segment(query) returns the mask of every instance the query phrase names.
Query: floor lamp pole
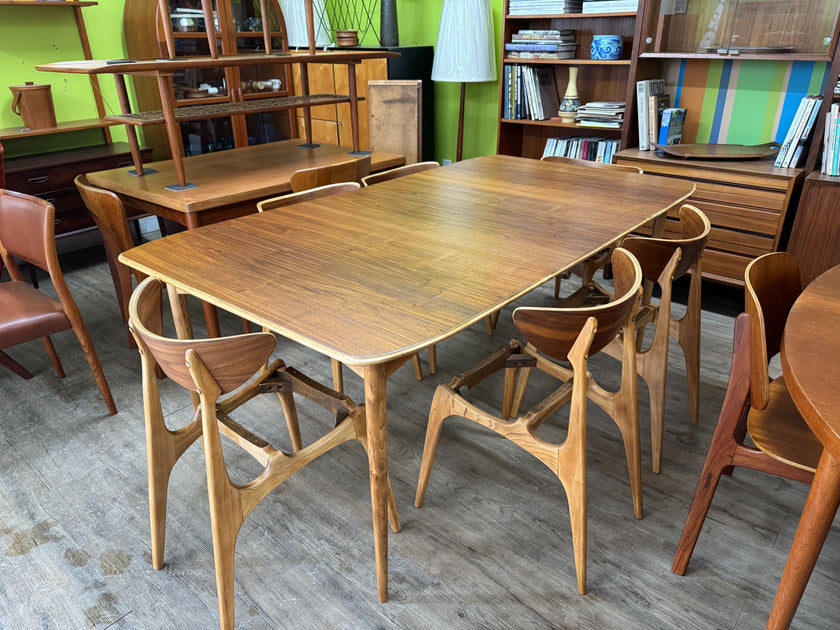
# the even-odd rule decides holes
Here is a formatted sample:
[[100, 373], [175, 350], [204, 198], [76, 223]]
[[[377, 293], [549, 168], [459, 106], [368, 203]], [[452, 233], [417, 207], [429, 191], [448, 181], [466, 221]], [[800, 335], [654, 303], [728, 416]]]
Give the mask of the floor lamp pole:
[[456, 162], [461, 161], [463, 149], [463, 133], [464, 121], [465, 99], [465, 91], [466, 83], [461, 81], [460, 103], [459, 118], [457, 142], [456, 158]]

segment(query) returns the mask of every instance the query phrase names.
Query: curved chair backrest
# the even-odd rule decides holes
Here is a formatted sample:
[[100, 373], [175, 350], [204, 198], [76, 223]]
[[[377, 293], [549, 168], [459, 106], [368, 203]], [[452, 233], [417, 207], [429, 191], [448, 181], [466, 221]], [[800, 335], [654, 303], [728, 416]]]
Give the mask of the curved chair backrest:
[[4, 190], [0, 196], [0, 246], [8, 256], [20, 259], [51, 273], [59, 269], [54, 238], [54, 221], [55, 209], [52, 204], [40, 198], [8, 190]]
[[404, 176], [437, 168], [441, 165], [435, 161], [424, 161], [402, 166], [366, 176], [362, 180], [363, 186], [368, 186]]
[[589, 317], [596, 317], [597, 327], [594, 339], [590, 347], [590, 355], [598, 352], [615, 338], [625, 321], [632, 313], [641, 295], [642, 272], [638, 262], [632, 254], [619, 247], [613, 253], [611, 261], [613, 266], [615, 293], [615, 299], [607, 304], [580, 308], [545, 308], [523, 307], [515, 309], [513, 316], [514, 323], [525, 339], [543, 353], [559, 360], [566, 360], [569, 352]]
[[299, 192], [285, 195], [264, 200], [257, 203], [258, 212], [263, 212], [274, 209], [335, 194], [357, 190], [361, 187], [359, 183], [355, 182], [341, 182], [322, 186]]
[[146, 276], [140, 272], [132, 270], [117, 259], [121, 253], [135, 246], [130, 231], [123, 203], [115, 193], [90, 185], [84, 174], [77, 176], [74, 181], [82, 199], [93, 218], [103, 238], [113, 282], [124, 322], [128, 319], [128, 303], [132, 290], [132, 274], [137, 278], [138, 282], [143, 280]]
[[187, 351], [191, 349], [197, 353], [224, 393], [235, 390], [253, 376], [266, 362], [275, 348], [276, 340], [272, 334], [264, 332], [201, 340], [190, 339], [184, 340], [162, 337], [162, 282], [153, 278], [147, 278], [134, 290], [129, 307], [129, 327], [134, 335], [145, 361], [151, 356], [167, 376], [185, 388], [193, 391], [197, 389], [186, 362]]
[[371, 161], [370, 155], [365, 156], [333, 164], [327, 164], [298, 170], [293, 173], [290, 179], [292, 191], [296, 193], [334, 183], [351, 181], [361, 182], [362, 178], [368, 175], [370, 171]]
[[562, 156], [548, 155], [550, 156], [544, 156], [540, 159], [544, 161], [558, 162], [573, 165], [598, 168], [607, 168], [619, 171], [633, 172], [641, 175], [644, 171], [638, 167], [630, 165], [616, 164], [571, 158]]
[[680, 261], [674, 272], [673, 279], [681, 278], [702, 254], [709, 237], [711, 226], [707, 216], [694, 206], [687, 203], [680, 208], [679, 215], [682, 239], [670, 239], [643, 237], [629, 237], [623, 241], [622, 246], [636, 256], [641, 266], [646, 279], [656, 281], [678, 247], [681, 251]]
[[745, 310], [749, 317], [750, 363], [750, 389], [751, 405], [758, 409], [764, 409], [770, 400], [768, 361], [780, 351], [782, 334], [790, 310], [802, 290], [799, 268], [794, 256], [785, 252], [772, 252], [750, 261], [745, 271]]

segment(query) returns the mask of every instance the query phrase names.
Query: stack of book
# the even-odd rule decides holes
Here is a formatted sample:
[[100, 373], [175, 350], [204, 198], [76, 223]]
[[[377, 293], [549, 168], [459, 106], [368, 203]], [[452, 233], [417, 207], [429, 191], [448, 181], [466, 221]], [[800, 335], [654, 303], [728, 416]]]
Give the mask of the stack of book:
[[575, 13], [581, 13], [582, 7], [582, 0], [510, 0], [509, 11], [509, 15], [545, 15]]
[[638, 0], [583, 0], [582, 7], [582, 13], [586, 14], [599, 13], [611, 13], [636, 12], [638, 8]]
[[619, 150], [619, 140], [600, 137], [569, 137], [547, 138], [543, 156], [553, 155], [599, 162], [612, 163], [613, 155]]
[[821, 173], [833, 176], [840, 175], [840, 111], [838, 103], [834, 102], [826, 116]]
[[577, 125], [585, 127], [618, 128], [622, 126], [625, 109], [625, 105], [624, 101], [599, 101], [587, 103], [579, 107], [575, 120]]
[[[798, 164], [800, 159], [805, 152], [805, 148], [822, 102], [822, 96], [806, 96], [801, 100], [775, 161], [773, 166], [785, 168], [795, 168]], [[830, 127], [826, 124], [826, 130]], [[833, 160], [836, 164], [836, 156]]]
[[522, 30], [511, 36], [511, 42], [505, 44], [505, 56], [509, 58], [558, 59], [574, 58], [577, 47], [574, 36], [574, 30], [561, 30], [549, 29], [547, 30]]
[[649, 80], [638, 81], [636, 85], [639, 144], [639, 150], [653, 150], [658, 138], [661, 112], [670, 106], [670, 97], [668, 97], [663, 79], [647, 79]]
[[559, 99], [555, 82], [553, 68], [546, 66], [535, 66], [515, 64], [505, 64], [503, 70], [504, 92], [503, 118], [508, 119], [545, 120], [557, 116], [559, 105]]

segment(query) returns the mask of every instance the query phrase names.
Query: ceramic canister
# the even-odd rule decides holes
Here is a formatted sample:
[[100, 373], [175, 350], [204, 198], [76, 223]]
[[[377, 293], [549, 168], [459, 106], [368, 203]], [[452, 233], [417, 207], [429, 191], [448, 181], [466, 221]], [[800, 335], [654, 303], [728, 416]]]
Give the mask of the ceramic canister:
[[622, 54], [622, 37], [618, 35], [594, 35], [590, 49], [590, 57], [594, 60], [617, 60], [621, 58]]

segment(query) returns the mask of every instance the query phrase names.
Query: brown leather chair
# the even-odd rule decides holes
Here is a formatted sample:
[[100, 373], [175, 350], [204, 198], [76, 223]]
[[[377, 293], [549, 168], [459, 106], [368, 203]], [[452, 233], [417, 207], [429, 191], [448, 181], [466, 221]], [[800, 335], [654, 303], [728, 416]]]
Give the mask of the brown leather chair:
[[[109, 412], [115, 415], [116, 409], [108, 384], [84, 322], [63, 277], [56, 252], [54, 227], [55, 207], [48, 202], [30, 195], [4, 190], [0, 195], [0, 254], [12, 280], [0, 284], [0, 362], [22, 377], [29, 378], [32, 374], [1, 350], [35, 339], [40, 339], [59, 377], [64, 377], [64, 371], [49, 335], [72, 329], [79, 341]], [[58, 301], [25, 283], [15, 258], [21, 259], [46, 271], [49, 275]]]
[[[102, 236], [113, 283], [122, 318], [127, 326], [128, 318], [128, 304], [133, 288], [132, 277], [139, 283], [145, 279], [145, 275], [122, 264], [117, 258], [121, 253], [135, 246], [130, 231], [123, 204], [119, 197], [113, 192], [90, 185], [84, 175], [78, 175], [74, 181], [82, 199], [93, 218]], [[129, 334], [129, 346], [134, 347], [134, 338]]]
[[375, 173], [362, 178], [362, 185], [368, 186], [416, 173], [434, 169], [440, 166], [438, 162], [434, 161], [427, 161], [425, 162], [418, 162]]
[[[635, 517], [642, 518], [641, 471], [633, 313], [641, 295], [642, 272], [636, 259], [624, 249], [616, 248], [612, 260], [615, 271], [616, 298], [608, 304], [586, 308], [517, 308], [513, 314], [514, 322], [527, 343], [514, 340], [473, 368], [454, 377], [449, 384], [437, 386], [430, 413], [415, 502], [417, 508], [422, 506], [443, 422], [452, 415], [464, 417], [492, 430], [523, 448], [551, 469], [565, 489], [569, 505], [578, 588], [582, 595], [586, 589], [586, 399], [592, 400], [613, 418], [623, 438], [628, 465]], [[587, 367], [587, 358], [604, 347], [623, 331], [625, 351], [620, 389], [612, 394], [596, 384]], [[500, 369], [506, 370], [500, 415], [479, 408], [461, 392], [464, 387], [470, 389]], [[562, 385], [525, 414], [518, 415], [530, 372], [534, 367], [558, 379]], [[549, 416], [568, 401], [570, 410], [566, 439], [560, 444], [549, 443], [535, 432]], [[556, 362], [569, 361], [571, 369]]]
[[[680, 575], [685, 573], [722, 474], [731, 474], [734, 467], [744, 467], [791, 479], [811, 483], [822, 451], [822, 446], [799, 413], [789, 394], [783, 378], [771, 380], [768, 369], [769, 360], [780, 351], [782, 335], [790, 309], [801, 292], [800, 274], [795, 258], [789, 253], [777, 252], [764, 255], [751, 262], [745, 271], [746, 312], [736, 317], [732, 363], [728, 384], [721, 410], [672, 564], [672, 571]], [[748, 437], [754, 446], [747, 444]]]
[[298, 170], [293, 173], [290, 179], [292, 192], [300, 192], [314, 188], [341, 182], [361, 182], [362, 178], [369, 174], [371, 165], [370, 154], [342, 162], [317, 166]]
[[[356, 405], [347, 397], [325, 388], [277, 359], [268, 363], [277, 342], [272, 334], [264, 332], [212, 339], [172, 339], [161, 336], [162, 283], [149, 277], [135, 291], [130, 302], [130, 328], [140, 349], [142, 363], [153, 565], [156, 570], [162, 568], [165, 537], [167, 493], [171, 469], [188, 447], [201, 436], [206, 465], [220, 622], [223, 629], [234, 628], [234, 551], [240, 528], [249, 514], [270, 492], [302, 467], [341, 443], [356, 439], [368, 451], [365, 407]], [[279, 397], [294, 451], [290, 454], [277, 450], [234, 420], [230, 415], [250, 400], [262, 393], [276, 393]], [[174, 431], [167, 428], [163, 417], [156, 375], [158, 368], [198, 399], [198, 411], [187, 425]], [[302, 446], [294, 396], [302, 396], [329, 411], [335, 417], [335, 428], [307, 447]], [[230, 481], [221, 442], [222, 434], [264, 466], [262, 472], [251, 481], [240, 485]], [[399, 532], [400, 525], [389, 481], [388, 513], [392, 529]]]

